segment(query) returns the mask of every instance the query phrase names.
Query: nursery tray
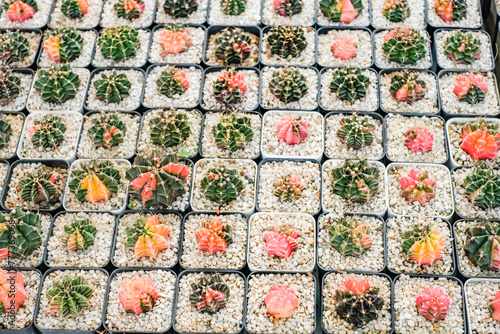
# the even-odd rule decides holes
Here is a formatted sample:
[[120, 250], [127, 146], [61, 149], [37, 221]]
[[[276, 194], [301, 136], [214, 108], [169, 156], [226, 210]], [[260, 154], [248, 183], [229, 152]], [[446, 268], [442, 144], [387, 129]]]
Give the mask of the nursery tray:
[[8, 161], [12, 163], [19, 159], [18, 158], [17, 153], [17, 148], [20, 144], [22, 137], [21, 135], [25, 125], [26, 119], [25, 113], [24, 113], [20, 111], [0, 111], [0, 115], [3, 114], [9, 115], [10, 114], [21, 115], [23, 119], [23, 122], [20, 133], [19, 132], [19, 137], [16, 144], [16, 148], [14, 151], [13, 155], [12, 155], [8, 157], [3, 157], [1, 158]]
[[[200, 65], [205, 54], [206, 36], [206, 32], [207, 28], [205, 28], [205, 26], [200, 24], [196, 24], [186, 23], [187, 24], [182, 24], [187, 27], [198, 28], [202, 29], [204, 33], [204, 39], [201, 56], [198, 63], [194, 63], [197, 65]], [[156, 26], [152, 29], [151, 38], [151, 49], [153, 46], [154, 36], [155, 32], [166, 27], [170, 25], [171, 24], [165, 23], [167, 24], [156, 24]], [[154, 65], [166, 65], [185, 64], [180, 62], [178, 63], [171, 63], [166, 61], [156, 62], [152, 62], [150, 59], [150, 54], [148, 54], [148, 60], [149, 64]], [[161, 1], [158, 1], [159, 5]], [[159, 9], [157, 10], [161, 10], [163, 9]], [[155, 15], [156, 17], [156, 12]]]
[[11, 111], [5, 110], [3, 110], [3, 106], [0, 106], [0, 114], [20, 114], [25, 115], [20, 112], [23, 112], [26, 108], [27, 101], [29, 97], [30, 89], [31, 86], [33, 82], [35, 75], [34, 71], [32, 69], [28, 68], [14, 68], [13, 67], [12, 72], [16, 73], [27, 74], [31, 74], [32, 78], [28, 87], [26, 87], [27, 89], [27, 93], [26, 100], [23, 106], [20, 108], [16, 110]]

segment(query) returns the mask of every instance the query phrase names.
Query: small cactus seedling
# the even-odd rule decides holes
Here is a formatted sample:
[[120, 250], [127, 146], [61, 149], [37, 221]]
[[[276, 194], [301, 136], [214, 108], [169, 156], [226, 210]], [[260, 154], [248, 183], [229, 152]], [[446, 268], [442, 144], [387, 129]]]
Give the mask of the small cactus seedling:
[[422, 206], [426, 204], [436, 196], [435, 189], [436, 185], [436, 181], [428, 177], [428, 173], [427, 171], [420, 173], [412, 168], [408, 176], [404, 176], [399, 179], [401, 190], [400, 195], [406, 199], [409, 202], [413, 203], [414, 201], [418, 201]]
[[106, 149], [110, 149], [117, 146], [123, 142], [123, 137], [127, 130], [126, 124], [120, 120], [117, 114], [112, 114], [102, 113], [97, 117], [93, 118], [91, 121], [91, 126], [86, 133], [94, 144], [96, 148], [102, 147]]
[[192, 305], [195, 306], [198, 311], [202, 313], [213, 314], [226, 307], [227, 300], [230, 294], [229, 288], [219, 274], [204, 274], [201, 278], [199, 283], [190, 284], [193, 291], [189, 298]]
[[163, 148], [167, 148], [176, 146], [180, 144], [190, 136], [192, 132], [189, 122], [187, 114], [181, 110], [171, 109], [171, 110], [159, 112], [155, 117], [150, 120], [149, 125], [151, 129], [150, 136], [152, 143]]
[[198, 9], [198, 0], [165, 0], [164, 5], [163, 3], [163, 8], [166, 14], [176, 19], [181, 18], [185, 18], [187, 17]]
[[[9, 69], [3, 69], [0, 73], [0, 105], [7, 105], [15, 100], [19, 95], [20, 91], [21, 81], [20, 77], [13, 72]], [[0, 135], [0, 141], [1, 139], [1, 133]], [[0, 147], [2, 146], [0, 143]]]
[[306, 76], [302, 74], [298, 68], [292, 67], [286, 67], [281, 69], [277, 69], [273, 72], [272, 77], [269, 83], [269, 90], [275, 97], [285, 104], [297, 102], [300, 102], [301, 98], [307, 95], [308, 91], [307, 80]]
[[226, 65], [240, 65], [250, 56], [251, 50], [250, 45], [255, 43], [252, 39], [251, 35], [240, 28], [234, 27], [229, 27], [222, 30], [214, 40], [215, 47], [215, 54], [216, 58], [222, 61]]
[[212, 127], [212, 133], [216, 142], [218, 147], [233, 152], [243, 148], [247, 142], [251, 142], [254, 136], [254, 132], [252, 129], [251, 119], [246, 116], [239, 117], [236, 112], [227, 116], [222, 115], [219, 123]]
[[146, 220], [141, 217], [136, 222], [133, 227], [127, 226], [125, 230], [127, 236], [127, 240], [124, 246], [130, 249], [134, 249], [135, 258], [140, 259], [144, 257], [150, 257], [155, 260], [160, 252], [169, 248], [169, 244], [167, 238], [170, 234], [170, 228], [166, 225], [159, 222], [158, 216], [154, 215]]
[[500, 291], [497, 291], [495, 294], [494, 299], [489, 305], [489, 310], [492, 318], [497, 321], [500, 321]]
[[471, 64], [481, 57], [481, 53], [480, 47], [481, 43], [479, 38], [474, 37], [473, 33], [466, 33], [462, 31], [457, 30], [454, 34], [446, 39], [444, 46], [444, 54], [454, 62], [461, 64]]
[[423, 316], [427, 320], [431, 322], [435, 322], [443, 320], [446, 318], [450, 305], [450, 300], [441, 288], [431, 288], [427, 287], [416, 299], [416, 304], [419, 314]]
[[432, 150], [433, 144], [434, 136], [428, 129], [424, 128], [416, 127], [412, 127], [405, 132], [405, 138], [404, 145], [411, 151], [415, 153], [425, 153]]
[[361, 13], [364, 8], [364, 6], [361, 0], [321, 0], [319, 3], [319, 8], [323, 15], [328, 18], [332, 22], [339, 22], [347, 24], [351, 23]]
[[298, 307], [299, 301], [296, 295], [295, 290], [284, 285], [273, 285], [267, 294], [265, 295], [264, 300], [265, 305], [268, 312], [271, 316], [278, 319], [281, 318], [287, 318], [291, 317], [295, 309]]
[[221, 204], [227, 203], [237, 199], [239, 194], [244, 189], [244, 184], [242, 180], [237, 177], [238, 171], [234, 169], [228, 169], [223, 166], [218, 168], [213, 168], [208, 171], [206, 176], [202, 179], [200, 185], [205, 191], [205, 197], [211, 201]]
[[414, 30], [407, 28], [396, 28], [389, 31], [384, 35], [384, 42], [382, 46], [383, 51], [385, 52], [389, 60], [397, 63], [401, 65], [416, 65], [418, 61], [424, 57], [427, 53], [426, 46], [429, 43], [427, 39], [420, 30]]
[[10, 123], [0, 114], [0, 149], [2, 149], [7, 145], [10, 138], [12, 134], [12, 128]]
[[185, 52], [192, 46], [192, 39], [189, 30], [183, 25], [176, 24], [172, 24], [164, 27], [160, 32], [160, 36], [159, 43], [162, 49], [160, 56], [165, 57], [170, 54], [175, 55]]
[[66, 16], [72, 19], [76, 19], [81, 18], [86, 14], [88, 13], [88, 0], [62, 0], [61, 8], [61, 12]]
[[80, 202], [88, 202], [93, 204], [107, 201], [110, 198], [111, 194], [116, 194], [118, 191], [118, 187], [121, 180], [121, 176], [119, 170], [115, 169], [112, 161], [108, 160], [93, 160], [91, 161], [82, 163], [71, 172], [71, 180], [68, 185], [70, 192], [74, 194], [76, 199]]
[[332, 171], [332, 181], [333, 193], [339, 195], [345, 200], [351, 203], [365, 203], [371, 200], [379, 191], [379, 177], [380, 171], [377, 166], [369, 166], [366, 160], [355, 162], [347, 159], [342, 167], [334, 168]]
[[51, 289], [46, 294], [50, 300], [49, 304], [50, 312], [61, 314], [64, 317], [68, 317], [78, 315], [85, 309], [90, 306], [89, 298], [92, 296], [93, 292], [92, 288], [86, 285], [83, 276], [78, 276], [73, 279], [68, 275], [65, 275], [62, 279], [54, 281]]
[[330, 243], [333, 248], [338, 251], [344, 256], [353, 256], [357, 257], [361, 255], [372, 246], [372, 243], [369, 236], [370, 230], [368, 226], [361, 224], [357, 218], [349, 218], [349, 219], [342, 217], [328, 230], [332, 238]]
[[48, 30], [45, 34], [45, 38], [43, 46], [49, 57], [56, 63], [68, 63], [78, 58], [82, 53], [84, 38], [75, 28], [69, 27], [65, 27], [63, 28], [59, 28]]
[[276, 14], [283, 17], [290, 17], [294, 15], [299, 14], [301, 13], [303, 9], [303, 5], [302, 0], [273, 0], [273, 7]]
[[170, 98], [184, 94], [189, 87], [189, 82], [186, 78], [186, 72], [174, 68], [163, 70], [160, 75], [156, 82], [158, 90], [161, 94], [169, 98]]
[[465, 194], [471, 201], [475, 205], [487, 210], [500, 207], [500, 175], [492, 168], [478, 167], [474, 169], [473, 173], [467, 176], [464, 181]]
[[274, 184], [275, 188], [274, 195], [282, 202], [293, 202], [301, 197], [301, 193], [305, 186], [301, 181], [300, 177], [297, 175], [291, 175], [278, 179]]
[[13, 273], [6, 270], [0, 269], [0, 315], [4, 316], [3, 315], [7, 313], [11, 313], [12, 311], [17, 312], [27, 298], [27, 294], [25, 290], [24, 281], [23, 275], [19, 272]]
[[93, 226], [87, 218], [82, 220], [76, 220], [72, 223], [64, 226], [64, 233], [62, 237], [63, 242], [66, 244], [71, 251], [81, 250], [85, 250], [89, 247], [94, 244], [95, 237], [97, 233], [97, 229], [94, 225]]
[[30, 50], [30, 42], [21, 32], [17, 31], [7, 31], [0, 34], [0, 65], [5, 66], [14, 63], [22, 62], [24, 60], [29, 56]]
[[437, 15], [445, 22], [455, 22], [466, 18], [467, 12], [467, 5], [466, 0], [437, 0], [434, 4], [434, 9]]
[[60, 104], [72, 99], [77, 95], [81, 81], [78, 75], [72, 71], [70, 65], [66, 64], [60, 66], [56, 65], [52, 65], [51, 68], [47, 70], [39, 69], [37, 75], [39, 76], [32, 87], [40, 94], [43, 101], [50, 103], [56, 103]]
[[120, 103], [125, 97], [129, 96], [129, 92], [132, 84], [125, 73], [120, 73], [115, 70], [113, 70], [110, 74], [102, 73], [101, 77], [93, 82], [93, 85], [96, 91], [95, 94], [96, 98], [104, 102], [108, 105], [112, 103]]
[[298, 248], [298, 244], [297, 240], [299, 233], [297, 230], [293, 229], [292, 230], [288, 224], [278, 227], [275, 225], [271, 231], [267, 231], [263, 233], [263, 238], [265, 239], [267, 252], [269, 255], [273, 255], [282, 258], [287, 258], [291, 255], [292, 251]]
[[23, 22], [32, 18], [38, 10], [38, 6], [36, 0], [5, 0], [2, 6], [4, 11], [7, 13], [7, 16], [10, 21], [19, 22]]
[[40, 147], [46, 149], [54, 149], [60, 146], [64, 139], [64, 135], [66, 131], [67, 127], [60, 117], [52, 114], [48, 114], [43, 116], [43, 118], [34, 120], [34, 124], [28, 131], [29, 135], [31, 135], [31, 141], [35, 147]]
[[126, 312], [138, 315], [149, 311], [153, 308], [159, 297], [159, 294], [156, 290], [153, 281], [149, 278], [143, 278], [136, 274], [130, 279], [123, 281], [121, 289], [119, 292], [118, 297], [122, 305]]
[[466, 102], [470, 104], [475, 104], [483, 102], [488, 91], [488, 87], [481, 75], [475, 75], [472, 73], [470, 73], [466, 76], [460, 76], [457, 81], [453, 90], [454, 93], [460, 101]]
[[117, 62], [134, 57], [142, 42], [139, 39], [139, 33], [137, 29], [126, 26], [119, 26], [121, 27], [108, 28], [101, 31], [101, 34], [98, 40], [98, 44], [103, 57], [107, 59], [111, 59], [112, 61]]
[[431, 266], [434, 262], [440, 260], [443, 254], [444, 239], [437, 229], [431, 229], [430, 225], [426, 225], [421, 228], [418, 224], [414, 225], [412, 230], [406, 231], [403, 234], [402, 250], [409, 256], [409, 260], [421, 266]]
[[140, 17], [143, 12], [145, 8], [145, 4], [143, 0], [120, 0], [114, 4], [114, 9], [116, 14], [118, 18], [123, 18], [129, 20], [134, 20]]
[[389, 90], [393, 97], [399, 102], [403, 102], [407, 103], [411, 105], [415, 102], [424, 98], [426, 85], [425, 81], [419, 79], [418, 73], [409, 71], [405, 71], [401, 74], [395, 74], [391, 79], [391, 85]]
[[386, 19], [392, 22], [397, 23], [402, 22], [407, 19], [410, 15], [410, 8], [407, 0], [385, 0], [384, 7], [383, 5], [382, 13]]
[[278, 136], [278, 140], [282, 140], [288, 145], [295, 145], [299, 144], [305, 140], [308, 137], [307, 130], [310, 124], [306, 121], [301, 119], [301, 115], [297, 117], [294, 113], [289, 115], [283, 115], [280, 120], [276, 126], [276, 131]]
[[333, 71], [333, 77], [329, 87], [331, 92], [336, 94], [341, 100], [348, 101], [352, 103], [358, 100], [362, 99], [366, 97], [366, 90], [369, 85], [369, 77], [362, 74], [362, 70], [359, 68], [343, 68], [341, 69], [337, 69]]
[[462, 141], [460, 147], [464, 151], [470, 155], [472, 159], [476, 160], [489, 159], [494, 159], [496, 156], [500, 147], [500, 126], [495, 123], [488, 123], [484, 120], [478, 120], [480, 121], [467, 123], [462, 131], [461, 138]]
[[216, 100], [227, 105], [235, 104], [240, 103], [243, 99], [248, 88], [245, 77], [243, 73], [239, 73], [234, 70], [225, 70], [219, 74], [217, 78], [213, 84], [213, 93]]
[[0, 258], [8, 258], [25, 259], [38, 249], [42, 244], [42, 230], [41, 219], [39, 215], [34, 213], [24, 212], [20, 207], [16, 207], [14, 211], [9, 214], [5, 213], [0, 213]]
[[338, 131], [337, 134], [342, 143], [346, 144], [347, 147], [356, 150], [358, 150], [365, 146], [369, 146], [373, 143], [374, 139], [375, 126], [369, 123], [369, 117], [358, 117], [355, 113], [354, 115], [345, 117], [341, 119], [340, 123], [341, 127]]
[[339, 35], [333, 43], [332, 42], [331, 51], [334, 57], [343, 60], [348, 60], [357, 56], [357, 44], [351, 36], [345, 35]]
[[290, 60], [293, 58], [299, 57], [302, 52], [307, 46], [307, 42], [304, 31], [302, 27], [284, 26], [278, 26], [269, 29], [266, 42], [267, 42], [267, 53], [269, 57], [276, 56], [282, 59]]
[[485, 221], [476, 227], [468, 227], [466, 234], [466, 240], [464, 250], [466, 255], [474, 266], [476, 266], [483, 270], [500, 271], [500, 224], [496, 222]]
[[21, 198], [25, 201], [37, 204], [42, 208], [47, 208], [56, 203], [59, 202], [59, 197], [56, 193], [56, 189], [54, 185], [55, 177], [50, 171], [45, 171], [44, 168], [39, 168], [37, 172], [32, 173], [27, 171], [19, 182], [19, 187], [21, 190]]
[[221, 9], [225, 15], [234, 16], [238, 16], [245, 12], [246, 7], [247, 3], [247, 0], [220, 0]]
[[224, 252], [229, 244], [234, 243], [231, 234], [230, 236], [231, 229], [230, 225], [225, 224], [221, 222], [217, 217], [210, 222], [211, 223], [205, 222], [202, 223], [202, 227], [196, 231], [196, 236], [198, 244], [198, 248], [203, 251], [207, 252], [210, 254], [214, 254], [218, 252]]

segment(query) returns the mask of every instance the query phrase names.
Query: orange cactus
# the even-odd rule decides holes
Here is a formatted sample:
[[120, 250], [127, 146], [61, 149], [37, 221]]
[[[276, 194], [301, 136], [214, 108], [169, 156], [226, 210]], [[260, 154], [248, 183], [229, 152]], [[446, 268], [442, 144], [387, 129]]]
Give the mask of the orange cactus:
[[172, 29], [165, 29], [161, 30], [160, 35], [159, 43], [162, 48], [161, 56], [164, 57], [170, 54], [176, 55], [183, 52], [187, 51], [192, 45], [192, 39], [189, 33], [189, 31], [182, 27], [182, 28], [174, 26]]
[[88, 6], [88, 0], [76, 0], [79, 5], [81, 8], [82, 12], [84, 15], [88, 13], [89, 4]]
[[180, 84], [184, 87], [184, 90], [187, 90], [189, 87], [189, 82], [186, 77], [186, 73], [183, 71], [179, 71], [174, 74], [174, 78], [178, 80]]
[[17, 312], [17, 311], [27, 298], [27, 296], [24, 285], [24, 278], [20, 272], [14, 273], [10, 273], [5, 270], [0, 269], [0, 314], [5, 313]]
[[29, 19], [33, 18], [34, 15], [36, 11], [36, 8], [34, 8], [22, 1], [14, 1], [7, 10], [7, 15], [9, 19], [9, 20], [17, 22], [23, 22]]
[[357, 55], [357, 43], [353, 40], [351, 36], [339, 35], [333, 43], [331, 47], [332, 52], [334, 57], [343, 60], [347, 60], [353, 58]]
[[443, 254], [444, 240], [437, 229], [431, 230], [429, 225], [422, 228], [415, 226], [413, 230], [405, 232], [403, 236], [404, 240], [402, 244], [403, 249], [409, 256], [409, 260], [414, 262], [419, 265], [425, 265], [429, 266], [441, 258]]
[[288, 318], [292, 316], [293, 312], [297, 307], [299, 302], [298, 298], [296, 297], [295, 290], [284, 285], [273, 285], [269, 291], [264, 298], [264, 300], [268, 313], [272, 316], [276, 318]]
[[158, 216], [154, 215], [149, 218], [145, 223], [143, 219], [139, 219], [136, 223], [134, 227], [127, 227], [126, 231], [128, 238], [125, 244], [126, 247], [134, 249], [134, 253], [137, 259], [145, 257], [149, 257], [156, 259], [159, 253], [160, 252], [169, 248], [169, 244], [167, 238], [170, 233], [170, 228], [166, 225], [159, 222]]
[[43, 47], [51, 59], [53, 59], [55, 62], [59, 63], [61, 62], [59, 50], [60, 37], [58, 36], [50, 36], [43, 42]]
[[87, 190], [87, 201], [94, 204], [96, 203], [103, 202], [107, 201], [110, 196], [110, 192], [106, 186], [99, 178], [99, 177], [94, 174], [90, 174], [85, 177], [82, 181], [81, 185], [81, 189]]
[[199, 249], [207, 252], [211, 254], [215, 254], [217, 252], [221, 252], [225, 251], [228, 245], [234, 241], [229, 233], [230, 231], [230, 226], [223, 223], [217, 218], [215, 218], [209, 223], [204, 223], [202, 228], [196, 231], [196, 235]]
[[445, 22], [451, 22], [453, 19], [453, 5], [452, 1], [448, 0], [437, 0], [434, 5], [434, 9], [435, 9], [438, 16]]
[[338, 290], [349, 291], [357, 295], [363, 295], [370, 287], [369, 280], [368, 278], [359, 280], [351, 278], [348, 278], [344, 284]]
[[475, 160], [488, 159], [494, 159], [496, 156], [500, 147], [500, 132], [497, 124], [488, 124], [483, 120], [476, 123], [468, 123], [464, 128], [461, 135], [462, 142], [460, 148], [471, 156], [471, 158]]
[[484, 80], [483, 76], [477, 75], [477, 76], [470, 72], [467, 76], [461, 76], [458, 78], [453, 91], [460, 101], [468, 92], [469, 92], [470, 88], [475, 86], [480, 88], [484, 93], [488, 93], [488, 87]]
[[123, 281], [121, 290], [120, 291], [118, 297], [122, 305], [127, 312], [135, 313], [136, 315], [140, 315], [142, 313], [150, 311], [158, 299], [158, 293], [155, 289], [153, 282], [150, 278], [142, 278], [138, 275], [134, 275], [130, 280]]

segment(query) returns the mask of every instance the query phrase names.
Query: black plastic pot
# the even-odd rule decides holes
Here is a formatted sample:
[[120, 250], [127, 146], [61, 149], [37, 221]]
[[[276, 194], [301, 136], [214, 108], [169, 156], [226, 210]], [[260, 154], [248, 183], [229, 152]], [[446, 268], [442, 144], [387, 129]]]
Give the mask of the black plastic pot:
[[[34, 29], [24, 29], [20, 30], [20, 32], [25, 33], [31, 33], [33, 32], [40, 36], [40, 40], [37, 44], [37, 46], [34, 50], [34, 54], [33, 61], [27, 65], [25, 66], [20, 67], [9, 65], [10, 67], [15, 68], [21, 68], [25, 69], [30, 68], [35, 68], [36, 70], [36, 61], [38, 52], [43, 39], [43, 35], [41, 29], [42, 29], [46, 26], [45, 25], [40, 28]], [[14, 29], [0, 29], [0, 35], [12, 30]]]
[[[5, 114], [10, 115], [8, 114], [18, 115], [22, 116], [23, 120], [23, 125], [22, 123], [21, 129], [17, 135], [19, 136], [15, 146], [14, 152], [11, 156], [5, 157], [1, 157], [1, 158], [6, 160], [11, 163], [15, 162], [18, 159], [17, 154], [17, 147], [18, 147], [21, 140], [21, 136], [24, 125], [26, 118], [25, 114], [19, 111], [15, 112], [5, 111], [1, 111], [0, 114]], [[17, 133], [13, 133], [13, 135], [15, 134]]]

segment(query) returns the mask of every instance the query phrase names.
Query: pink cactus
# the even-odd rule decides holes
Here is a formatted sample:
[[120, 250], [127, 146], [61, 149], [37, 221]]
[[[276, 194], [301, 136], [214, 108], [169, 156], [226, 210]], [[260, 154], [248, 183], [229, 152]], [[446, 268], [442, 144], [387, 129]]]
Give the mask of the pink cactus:
[[500, 321], [500, 291], [495, 292], [495, 296], [493, 302], [490, 303], [489, 308], [492, 318], [497, 321]]
[[278, 133], [278, 139], [285, 141], [289, 145], [295, 145], [300, 143], [306, 139], [308, 135], [307, 130], [309, 125], [307, 121], [303, 121], [300, 116], [296, 118], [296, 115], [293, 114], [289, 115], [282, 115], [280, 122], [276, 125], [276, 130]]
[[297, 297], [293, 288], [289, 288], [284, 285], [273, 285], [270, 290], [266, 295], [264, 299], [268, 313], [272, 316], [276, 318], [289, 318], [297, 307], [299, 302]]
[[425, 288], [423, 292], [416, 298], [416, 303], [419, 314], [429, 321], [434, 322], [446, 319], [450, 304], [450, 300], [445, 294], [441, 288]]
[[343, 60], [347, 60], [353, 58], [357, 55], [357, 43], [353, 40], [351, 36], [339, 35], [333, 43], [331, 47], [332, 52], [334, 57]]
[[266, 242], [266, 246], [268, 254], [273, 255], [284, 258], [288, 258], [291, 254], [293, 250], [297, 249], [298, 245], [297, 240], [299, 234], [297, 230], [290, 229], [289, 225], [280, 228], [274, 227], [272, 231], [267, 231], [262, 234]]
[[361, 295], [365, 293], [370, 287], [369, 280], [368, 278], [359, 280], [351, 278], [348, 278], [344, 284], [338, 290], [349, 291], [357, 295]]
[[17, 311], [24, 302], [26, 300], [27, 296], [24, 285], [24, 278], [20, 272], [14, 273], [10, 273], [5, 270], [0, 269], [0, 311], [5, 309], [5, 312]]
[[413, 32], [408, 28], [395, 28], [395, 29], [388, 31], [384, 36], [384, 41], [386, 42], [391, 39], [397, 37], [403, 37], [408, 36]]
[[189, 82], [186, 77], [186, 73], [183, 71], [178, 71], [174, 76], [174, 77], [184, 88], [184, 90], [187, 90], [189, 87]]
[[144, 312], [150, 311], [158, 299], [158, 292], [155, 290], [153, 282], [150, 278], [142, 278], [138, 275], [134, 275], [131, 279], [123, 281], [121, 290], [120, 291], [118, 297], [125, 310], [128, 312], [132, 312], [138, 315]]
[[466, 76], [461, 76], [458, 78], [453, 91], [459, 100], [466, 94], [467, 94], [472, 85], [479, 87], [484, 93], [488, 93], [488, 88], [485, 82], [484, 83], [484, 79], [481, 75], [475, 76], [472, 72]]
[[13, 2], [7, 10], [7, 16], [11, 21], [18, 22], [23, 22], [34, 17], [36, 10], [25, 2], [18, 0], [20, 1], [17, 1]]
[[351, 1], [352, 0], [342, 0], [337, 3], [337, 9], [341, 9], [341, 13], [340, 22], [348, 24], [352, 22], [358, 15], [359, 14], [354, 7]]
[[423, 153], [427, 152], [431, 150], [433, 146], [433, 140], [434, 138], [432, 133], [425, 128], [414, 127], [407, 130], [405, 134], [405, 140], [404, 144], [409, 150], [416, 153], [418, 152]]
[[411, 202], [418, 201], [421, 205], [425, 204], [435, 197], [435, 189], [436, 181], [428, 177], [428, 173], [426, 172], [420, 174], [415, 170], [412, 169], [408, 176], [401, 177], [399, 181], [401, 189], [401, 194], [407, 201]]
[[165, 29], [161, 30], [160, 35], [159, 43], [162, 48], [161, 56], [164, 57], [170, 54], [176, 55], [183, 52], [187, 51], [192, 44], [192, 39], [190, 35], [188, 30], [184, 29]]
[[276, 13], [280, 16], [286, 17], [287, 16], [286, 11], [286, 5], [282, 6], [279, 8], [281, 4], [287, 1], [288, 0], [273, 0], [273, 7]]

